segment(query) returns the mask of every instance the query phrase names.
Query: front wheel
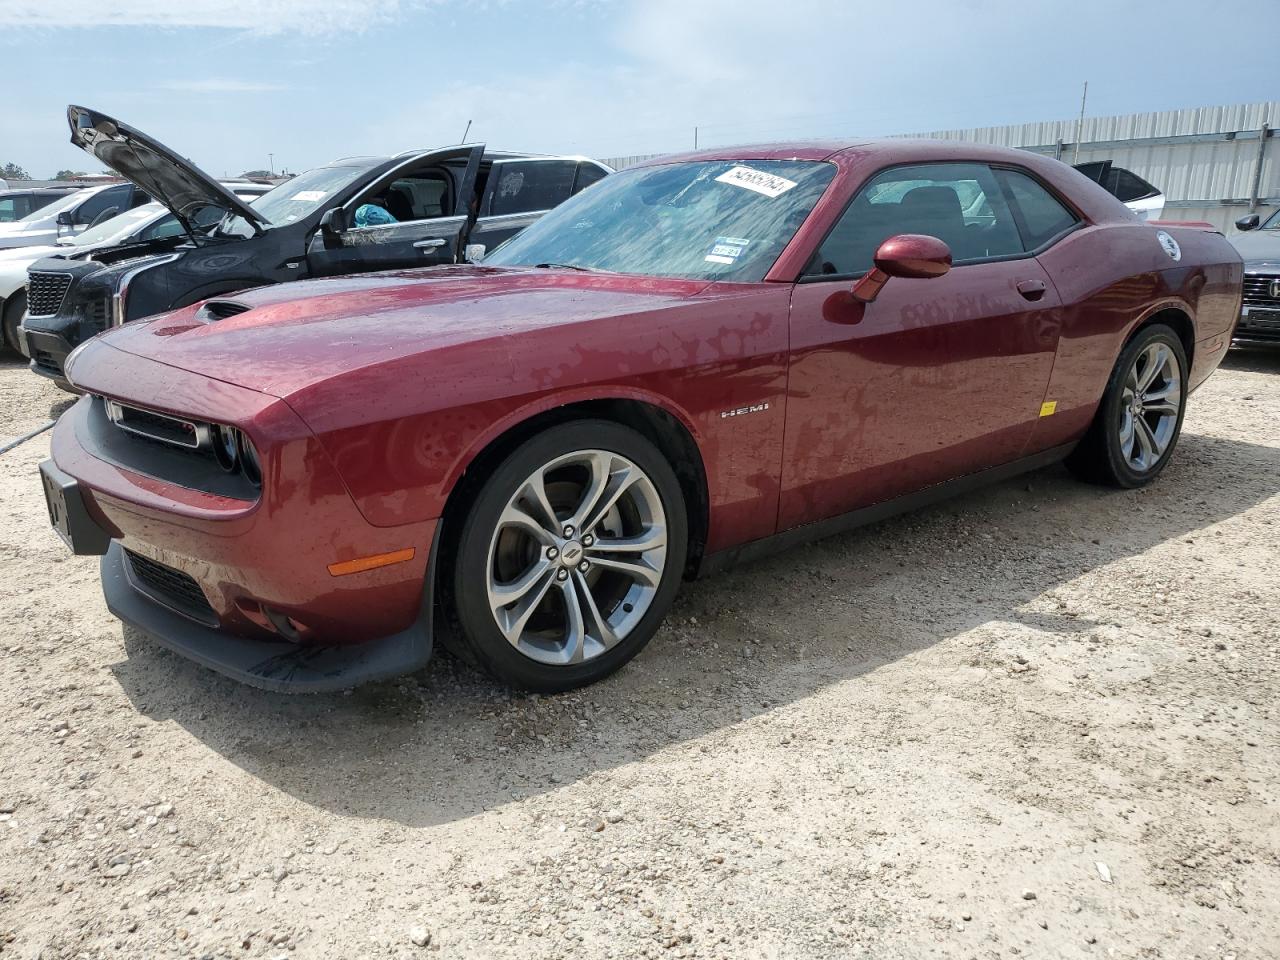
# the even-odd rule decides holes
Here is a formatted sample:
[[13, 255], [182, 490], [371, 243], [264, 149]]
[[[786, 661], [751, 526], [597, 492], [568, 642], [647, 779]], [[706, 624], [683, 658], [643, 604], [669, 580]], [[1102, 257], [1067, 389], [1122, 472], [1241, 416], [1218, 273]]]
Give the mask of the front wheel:
[[1169, 327], [1159, 323], [1141, 329], [1120, 354], [1090, 430], [1066, 462], [1069, 468], [1084, 480], [1126, 488], [1136, 488], [1150, 483], [1165, 468], [1180, 435], [1186, 402], [1188, 361], [1180, 337]]
[[556, 426], [520, 445], [487, 479], [470, 509], [459, 538], [452, 584], [453, 604], [467, 655], [503, 682], [536, 692], [557, 692], [592, 683], [612, 673], [638, 653], [655, 633], [672, 602], [684, 568], [687, 549], [687, 517], [683, 495], [670, 463], [652, 443], [634, 430], [609, 421], [578, 421]]
[[18, 328], [26, 309], [26, 294], [24, 290], [19, 290], [3, 304], [2, 322], [3, 346], [14, 354], [21, 356]]

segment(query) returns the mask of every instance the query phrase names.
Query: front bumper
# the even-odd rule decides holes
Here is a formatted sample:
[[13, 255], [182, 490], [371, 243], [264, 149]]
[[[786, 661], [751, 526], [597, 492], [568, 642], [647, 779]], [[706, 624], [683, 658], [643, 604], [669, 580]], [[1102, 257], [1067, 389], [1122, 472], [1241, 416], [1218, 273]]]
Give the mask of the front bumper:
[[228, 677], [262, 689], [290, 693], [313, 693], [332, 692], [413, 672], [427, 665], [432, 652], [431, 603], [424, 602], [422, 615], [410, 628], [390, 637], [352, 646], [314, 646], [248, 639], [197, 621], [151, 598], [139, 583], [120, 543], [113, 542], [101, 560], [101, 577], [106, 604], [112, 614], [163, 647]]
[[[300, 692], [335, 690], [420, 669], [430, 658], [436, 521], [382, 528], [367, 524], [316, 441], [283, 403], [262, 395], [215, 383], [224, 405], [256, 408], [255, 423], [264, 436], [284, 436], [264, 465], [274, 482], [253, 502], [180, 483], [174, 465], [146, 439], [137, 449], [125, 445], [97, 409], [100, 402], [86, 396], [61, 418], [53, 434], [52, 462], [42, 465], [53, 523], [78, 553], [105, 553], [102, 566], [104, 592], [111, 612], [164, 646], [231, 677], [263, 688]], [[132, 366], [117, 372], [152, 397], [208, 388], [197, 376], [160, 366]], [[331, 562], [383, 553], [408, 544], [417, 550], [409, 562], [336, 577], [327, 569]], [[173, 382], [150, 382], [151, 377], [176, 378]], [[83, 536], [87, 524], [101, 536]], [[83, 532], [69, 537], [69, 526]]]
[[1280, 302], [1272, 304], [1257, 304], [1245, 302], [1232, 337], [1234, 343], [1280, 344]]
[[18, 329], [21, 349], [29, 359], [30, 368], [33, 372], [53, 380], [65, 389], [69, 389], [70, 385], [64, 373], [66, 359], [75, 346], [62, 332], [38, 329], [30, 326], [31, 320], [27, 317]]

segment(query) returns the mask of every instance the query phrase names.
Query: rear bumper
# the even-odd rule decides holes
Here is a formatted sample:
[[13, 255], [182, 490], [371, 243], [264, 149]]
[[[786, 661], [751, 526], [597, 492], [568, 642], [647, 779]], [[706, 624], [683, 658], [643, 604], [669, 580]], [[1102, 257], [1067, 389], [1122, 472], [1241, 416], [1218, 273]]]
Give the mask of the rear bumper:
[[262, 689], [291, 693], [326, 693], [413, 672], [427, 665], [433, 650], [429, 597], [417, 621], [404, 631], [378, 640], [352, 646], [314, 646], [249, 639], [197, 621], [151, 599], [135, 579], [121, 544], [113, 542], [101, 561], [102, 586], [109, 612], [163, 647], [233, 679]]

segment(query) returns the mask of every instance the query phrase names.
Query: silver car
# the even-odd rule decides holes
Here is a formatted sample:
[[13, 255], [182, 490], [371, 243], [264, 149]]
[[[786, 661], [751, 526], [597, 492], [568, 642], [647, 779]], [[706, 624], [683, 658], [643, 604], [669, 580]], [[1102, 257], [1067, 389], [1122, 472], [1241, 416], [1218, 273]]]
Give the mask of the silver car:
[[1259, 343], [1280, 344], [1280, 209], [1264, 221], [1259, 214], [1251, 214], [1236, 221], [1237, 228], [1243, 232], [1229, 238], [1245, 262], [1243, 300], [1240, 318], [1233, 338], [1236, 343]]

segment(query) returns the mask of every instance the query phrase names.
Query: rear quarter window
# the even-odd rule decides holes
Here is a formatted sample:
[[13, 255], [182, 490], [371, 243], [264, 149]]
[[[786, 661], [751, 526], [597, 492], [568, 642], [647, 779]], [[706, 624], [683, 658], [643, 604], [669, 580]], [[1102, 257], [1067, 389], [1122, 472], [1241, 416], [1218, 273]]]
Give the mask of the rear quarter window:
[[1079, 221], [1075, 214], [1071, 211], [1046, 188], [1029, 175], [1016, 170], [1002, 169], [997, 172], [1020, 215], [1020, 228], [1023, 234], [1023, 244], [1029, 252], [1040, 248], [1076, 225]]

